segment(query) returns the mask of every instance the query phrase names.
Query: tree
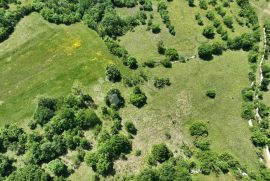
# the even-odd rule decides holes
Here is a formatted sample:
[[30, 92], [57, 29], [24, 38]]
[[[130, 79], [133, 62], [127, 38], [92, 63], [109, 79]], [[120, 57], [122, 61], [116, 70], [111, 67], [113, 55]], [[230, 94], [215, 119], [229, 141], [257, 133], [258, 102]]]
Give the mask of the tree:
[[152, 159], [160, 163], [163, 163], [164, 162], [173, 156], [173, 153], [169, 150], [165, 144], [161, 143], [162, 144], [157, 144], [152, 147], [151, 154]]
[[152, 169], [145, 169], [143, 170], [136, 176], [135, 181], [154, 181], [159, 180], [158, 177], [158, 175], [156, 171]]
[[109, 81], [116, 82], [121, 81], [121, 74], [120, 72], [115, 65], [111, 64], [107, 66], [106, 69], [106, 73], [105, 71], [106, 77], [107, 77]]
[[61, 160], [57, 159], [56, 159], [54, 160], [53, 160], [48, 163], [48, 167], [51, 172], [57, 176], [59, 176], [67, 174], [67, 167]]
[[193, 123], [192, 124], [189, 129], [190, 131], [191, 136], [208, 136], [208, 129], [205, 123], [197, 121]]
[[51, 181], [52, 179], [45, 171], [36, 165], [29, 164], [13, 172], [7, 179], [7, 181], [23, 180], [27, 180], [46, 181]]
[[209, 60], [212, 59], [213, 49], [211, 44], [207, 43], [205, 43], [201, 44], [198, 48], [198, 53], [199, 57], [205, 60]]
[[133, 92], [130, 96], [130, 102], [135, 106], [139, 108], [143, 107], [146, 104], [147, 98], [145, 94], [145, 93], [142, 92], [140, 88], [136, 86], [133, 91]]
[[206, 26], [203, 30], [203, 34], [206, 38], [213, 39], [215, 35], [215, 30], [213, 26], [210, 25]]
[[83, 110], [79, 110], [77, 114], [76, 119], [80, 128], [85, 129], [93, 128], [97, 125], [102, 123], [101, 122], [97, 115], [95, 113], [92, 109], [81, 109]]
[[12, 173], [13, 169], [14, 169], [12, 165], [13, 161], [11, 160], [7, 157], [1, 154], [0, 155], [0, 178], [3, 178], [7, 176], [11, 173]]
[[166, 56], [168, 60], [173, 61], [179, 60], [179, 55], [176, 49], [172, 48], [169, 48], [165, 50], [165, 56]]
[[251, 139], [254, 145], [257, 146], [263, 147], [264, 146], [267, 144], [268, 140], [266, 135], [258, 129], [254, 128], [252, 131], [252, 134]]
[[105, 12], [104, 16], [101, 22], [100, 23], [100, 28], [101, 36], [103, 36], [107, 35], [111, 37], [114, 37], [119, 36], [123, 34], [123, 28], [125, 23], [117, 14], [114, 9], [108, 8], [107, 8]]

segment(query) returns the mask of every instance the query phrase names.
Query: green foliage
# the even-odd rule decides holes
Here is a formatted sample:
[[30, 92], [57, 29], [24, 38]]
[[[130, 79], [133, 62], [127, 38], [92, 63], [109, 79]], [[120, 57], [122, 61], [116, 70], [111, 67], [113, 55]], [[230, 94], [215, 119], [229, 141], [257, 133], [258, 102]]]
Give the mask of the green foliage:
[[208, 136], [208, 129], [205, 123], [196, 121], [197, 122], [192, 123], [192, 124], [189, 129], [191, 136]]
[[154, 22], [151, 26], [152, 32], [156, 34], [157, 34], [161, 31], [160, 26], [159, 24], [155, 23]]
[[166, 49], [163, 41], [159, 41], [157, 45], [158, 49], [158, 53], [161, 54], [165, 54]]
[[158, 175], [156, 171], [152, 169], [144, 169], [144, 171], [143, 169], [135, 179], [135, 181], [153, 181], [158, 180]]
[[169, 11], [167, 10], [168, 8], [165, 2], [163, 1], [159, 1], [158, 4], [158, 11], [161, 16], [162, 19], [169, 31], [172, 35], [176, 35], [175, 34], [174, 26], [171, 23], [169, 15]]
[[125, 123], [125, 127], [126, 131], [132, 134], [136, 134], [137, 132], [137, 130], [135, 126], [132, 122], [128, 121], [126, 122]]
[[251, 139], [254, 145], [257, 146], [263, 147], [264, 146], [268, 143], [268, 139], [266, 135], [258, 129], [257, 128], [253, 128], [255, 129], [252, 129], [252, 134]]
[[41, 96], [38, 100], [37, 108], [34, 114], [34, 118], [35, 122], [41, 125], [42, 126], [48, 122], [54, 115], [56, 110], [56, 100], [52, 98], [42, 97]]
[[216, 97], [216, 93], [215, 90], [207, 90], [206, 92], [206, 96], [213, 99]]
[[215, 30], [213, 26], [209, 25], [208, 24], [205, 28], [204, 26], [203, 33], [203, 34], [206, 38], [213, 39], [215, 35]]
[[171, 84], [169, 78], [155, 78], [154, 81], [154, 86], [159, 89], [164, 88], [166, 86], [170, 86]]
[[106, 73], [105, 73], [107, 78], [109, 78], [107, 79], [113, 82], [116, 82], [121, 81], [121, 74], [117, 67], [115, 65], [111, 64], [107, 66], [106, 69]]
[[242, 96], [245, 101], [253, 101], [254, 95], [254, 91], [250, 88], [246, 88], [242, 90]]
[[164, 162], [173, 156], [173, 153], [168, 149], [166, 145], [162, 143], [163, 144], [157, 144], [152, 147], [151, 153], [150, 157], [156, 162], [162, 163]]
[[61, 160], [57, 159], [56, 159], [54, 160], [53, 160], [48, 163], [48, 167], [51, 172], [57, 176], [63, 175], [67, 174], [67, 167]]
[[112, 89], [108, 91], [106, 97], [105, 96], [105, 101], [106, 105], [109, 105], [107, 106], [112, 107], [118, 109], [124, 106], [125, 102], [125, 101], [120, 92], [118, 89]]
[[253, 119], [255, 116], [254, 109], [254, 105], [252, 103], [248, 102], [249, 103], [244, 103], [242, 106], [242, 112], [241, 114], [242, 118], [247, 119], [245, 120]]
[[24, 180], [29, 180], [42, 181], [50, 181], [52, 179], [44, 170], [37, 166], [35, 165], [29, 164], [13, 172], [7, 179], [7, 181]]
[[165, 50], [165, 55], [168, 60], [173, 61], [179, 60], [179, 55], [176, 49], [172, 48], [169, 48]]
[[97, 125], [101, 124], [101, 121], [100, 120], [93, 110], [89, 109], [81, 109], [83, 110], [79, 110], [76, 116], [76, 121], [79, 123], [77, 123], [79, 127], [86, 130], [90, 128], [94, 128]]
[[13, 170], [14, 169], [12, 165], [13, 161], [11, 160], [7, 157], [1, 154], [0, 155], [0, 178], [4, 178], [10, 174]]
[[229, 28], [233, 28], [233, 18], [230, 16], [227, 15], [223, 17], [223, 21], [225, 25]]
[[136, 58], [129, 56], [130, 57], [126, 57], [123, 59], [123, 63], [126, 67], [127, 66], [132, 69], [136, 69], [138, 67]]
[[139, 87], [135, 87], [132, 94], [130, 96], [130, 102], [135, 106], [139, 108], [143, 107], [146, 103], [147, 102], [147, 98], [145, 94], [146, 93], [143, 93]]
[[206, 1], [207, 0], [200, 0], [199, 3], [199, 7], [204, 10], [207, 10], [208, 9], [208, 5]]
[[198, 53], [199, 57], [205, 60], [209, 60], [213, 58], [212, 53], [213, 55], [213, 52], [212, 45], [208, 43], [205, 43], [201, 44], [198, 48]]
[[129, 140], [128, 140], [126, 136], [118, 134], [116, 134], [106, 139], [105, 138], [104, 142], [99, 143], [97, 151], [93, 153], [90, 153], [86, 154], [86, 159], [85, 157], [86, 162], [89, 166], [93, 168], [93, 170], [100, 174], [105, 175], [110, 174], [108, 173], [112, 170], [113, 160], [118, 158], [121, 154], [124, 154], [130, 152], [131, 148], [131, 144]]

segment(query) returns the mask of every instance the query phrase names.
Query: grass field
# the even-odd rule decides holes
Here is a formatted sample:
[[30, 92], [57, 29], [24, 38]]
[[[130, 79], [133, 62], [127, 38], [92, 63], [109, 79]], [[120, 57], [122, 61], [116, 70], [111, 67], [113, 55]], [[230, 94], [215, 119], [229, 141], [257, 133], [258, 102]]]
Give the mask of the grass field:
[[[221, 56], [215, 57], [212, 61], [206, 62], [196, 59], [183, 63], [173, 64], [173, 69], [167, 69], [160, 67], [145, 70], [150, 81], [141, 87], [148, 97], [148, 103], [143, 109], [138, 109], [129, 104], [120, 111], [124, 121], [131, 120], [136, 125], [138, 132], [133, 141], [133, 150], [142, 149], [142, 156], [136, 157], [133, 152], [128, 155], [128, 160], [118, 160], [115, 164], [115, 168], [118, 174], [134, 172], [138, 172], [145, 162], [145, 157], [153, 144], [163, 142], [167, 144], [177, 156], [182, 142], [192, 143], [192, 139], [189, 135], [188, 128], [193, 120], [201, 120], [206, 122], [209, 128], [212, 150], [219, 152], [228, 152], [232, 154], [243, 164], [248, 166], [249, 170], [256, 170], [258, 166], [258, 160], [253, 146], [250, 140], [250, 133], [247, 122], [241, 118], [241, 107], [242, 101], [241, 90], [249, 85], [247, 76], [250, 69], [247, 59], [247, 53], [240, 51], [235, 52], [227, 51]], [[108, 89], [115, 87], [119, 88], [128, 102], [132, 89], [124, 87], [121, 83], [110, 84], [104, 80], [104, 70], [107, 64], [116, 63], [124, 74], [132, 73], [121, 65], [119, 60], [110, 54], [103, 42], [96, 33], [80, 23], [69, 26], [48, 24], [40, 15], [33, 13], [20, 21], [11, 37], [0, 45], [0, 127], [6, 123], [15, 122], [23, 126], [31, 118], [35, 108], [35, 98], [40, 95], [60, 96], [68, 93], [74, 82], [81, 82], [98, 104], [103, 104], [103, 98]], [[151, 59], [159, 60], [163, 58], [157, 52], [156, 43], [162, 39], [167, 47], [176, 48], [183, 55], [187, 57], [197, 54], [197, 48], [200, 43], [207, 41], [201, 34], [203, 27], [198, 26], [193, 16], [198, 12], [206, 13], [198, 8], [189, 8], [186, 1], [174, 0], [169, 6], [171, 20], [177, 32], [176, 36], [171, 36], [162, 21], [159, 14], [155, 11], [154, 18], [161, 26], [161, 34], [154, 34], [146, 30], [146, 26], [138, 26], [134, 32], [130, 32], [120, 38], [120, 43], [134, 56], [141, 62]], [[73, 180], [88, 180], [94, 172], [84, 164], [69, 178]], [[154, 88], [152, 79], [157, 76], [170, 78], [172, 85], [160, 90]], [[217, 97], [213, 100], [208, 98], [204, 95], [208, 89], [216, 89]], [[195, 176], [194, 180], [218, 180], [213, 174], [209, 176]], [[229, 32], [235, 35], [249, 31], [235, 24], [236, 33]], [[120, 14], [126, 14], [130, 11], [137, 12], [136, 8], [118, 10]], [[219, 180], [233, 180], [230, 175], [221, 175]], [[169, 141], [164, 133], [170, 133], [172, 137]], [[153, 8], [156, 10], [156, 3]]]
[[[23, 19], [18, 25], [12, 36], [6, 41], [0, 44], [0, 103], [0, 125], [11, 122], [16, 122], [23, 123], [32, 116], [35, 106], [34, 98], [39, 95], [64, 95], [69, 92], [71, 87], [77, 79], [83, 84], [89, 86], [100, 78], [104, 78], [105, 66], [110, 63], [118, 63], [119, 61], [107, 51], [106, 47], [102, 40], [97, 36], [95, 32], [91, 30], [81, 23], [69, 26], [48, 24], [40, 15], [34, 13]], [[121, 63], [117, 65], [121, 68]]]

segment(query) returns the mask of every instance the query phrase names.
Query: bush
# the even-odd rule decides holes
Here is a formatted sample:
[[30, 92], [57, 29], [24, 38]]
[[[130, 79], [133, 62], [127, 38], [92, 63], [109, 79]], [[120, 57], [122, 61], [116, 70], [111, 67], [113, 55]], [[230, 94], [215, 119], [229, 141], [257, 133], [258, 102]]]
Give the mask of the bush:
[[208, 8], [207, 2], [204, 0], [200, 0], [199, 3], [199, 7], [202, 9], [207, 10]]
[[48, 163], [48, 167], [51, 172], [57, 176], [63, 175], [67, 174], [67, 167], [61, 160], [57, 159], [56, 159], [54, 160], [53, 160]]
[[168, 59], [164, 59], [159, 62], [166, 68], [171, 68], [172, 66], [171, 60], [170, 62]]
[[137, 132], [137, 130], [133, 123], [129, 121], [128, 120], [125, 124], [125, 127], [126, 131], [130, 133], [135, 135]]
[[179, 55], [176, 49], [170, 48], [169, 48], [165, 50], [165, 55], [169, 61], [174, 61], [179, 60]]
[[155, 78], [154, 81], [154, 85], [155, 87], [161, 89], [159, 88], [164, 88], [166, 86], [170, 86], [171, 84], [169, 78]]
[[145, 67], [154, 68], [156, 63], [154, 60], [149, 60], [143, 63], [144, 68]]
[[213, 55], [213, 52], [212, 45], [208, 43], [205, 43], [201, 44], [198, 48], [198, 53], [199, 57], [205, 60], [209, 60], [213, 58], [212, 53]]
[[89, 109], [81, 109], [83, 110], [79, 110], [76, 116], [76, 119], [80, 128], [85, 129], [93, 128], [97, 125], [102, 123], [101, 122], [100, 120], [93, 110]]
[[158, 47], [158, 53], [161, 54], [165, 54], [166, 49], [164, 45], [163, 41], [159, 41], [157, 45]]
[[169, 150], [165, 144], [158, 144], [153, 146], [151, 152], [151, 156], [153, 160], [158, 162], [161, 163], [165, 162], [167, 160], [173, 156], [173, 153]]
[[130, 56], [128, 57], [123, 59], [123, 63], [124, 65], [129, 67], [131, 69], [136, 69], [138, 67], [136, 58]]
[[135, 106], [139, 108], [143, 107], [146, 104], [147, 98], [145, 94], [146, 93], [143, 93], [139, 87], [135, 87], [132, 94], [130, 96], [130, 102]]
[[208, 129], [205, 123], [201, 122], [196, 122], [192, 123], [192, 124], [189, 129], [191, 136], [208, 136]]
[[111, 64], [107, 66], [106, 69], [106, 74], [105, 72], [107, 79], [108, 77], [108, 80], [112, 82], [116, 82], [121, 81], [121, 74], [117, 67], [115, 65]]
[[226, 15], [225, 17], [224, 15], [223, 21], [225, 25], [229, 28], [233, 28], [233, 20], [231, 16]]
[[210, 25], [206, 26], [203, 30], [203, 34], [206, 38], [213, 39], [215, 35], [215, 30], [213, 26]]
[[212, 45], [212, 53], [215, 55], [221, 55], [224, 49], [225, 49], [224, 44], [220, 41], [215, 41]]
[[217, 96], [216, 95], [215, 90], [209, 90], [206, 92], [206, 96], [213, 99]]
[[252, 134], [251, 139], [254, 145], [257, 146], [263, 147], [264, 146], [268, 143], [268, 139], [266, 135], [258, 129], [254, 128], [252, 131]]
[[161, 31], [160, 26], [159, 24], [153, 23], [151, 26], [152, 32], [156, 34], [157, 34]]

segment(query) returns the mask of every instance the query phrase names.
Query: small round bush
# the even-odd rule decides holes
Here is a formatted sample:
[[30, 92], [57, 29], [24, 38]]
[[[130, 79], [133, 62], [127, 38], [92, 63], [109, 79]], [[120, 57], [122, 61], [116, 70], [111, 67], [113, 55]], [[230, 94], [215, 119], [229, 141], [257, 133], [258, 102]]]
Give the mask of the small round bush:
[[163, 163], [164, 162], [173, 156], [173, 153], [170, 151], [166, 145], [162, 143], [163, 144], [157, 144], [152, 147], [151, 154], [152, 159], [160, 163]]
[[190, 131], [191, 136], [208, 136], [208, 129], [205, 123], [201, 122], [194, 122], [190, 127], [189, 129]]

